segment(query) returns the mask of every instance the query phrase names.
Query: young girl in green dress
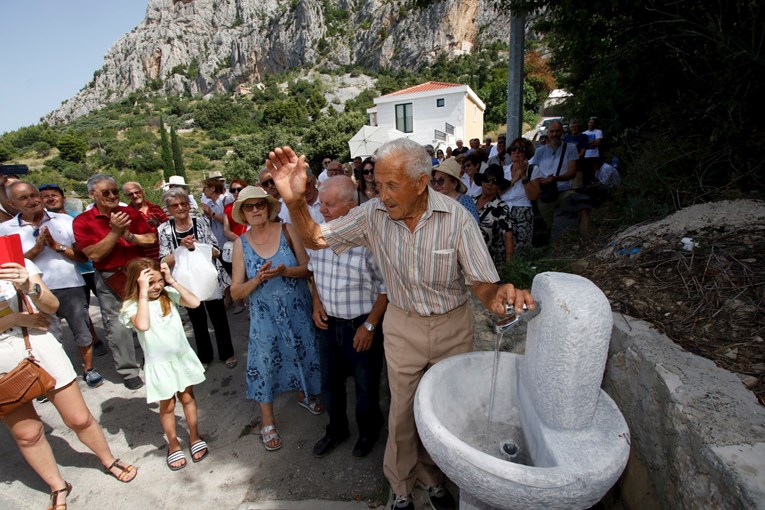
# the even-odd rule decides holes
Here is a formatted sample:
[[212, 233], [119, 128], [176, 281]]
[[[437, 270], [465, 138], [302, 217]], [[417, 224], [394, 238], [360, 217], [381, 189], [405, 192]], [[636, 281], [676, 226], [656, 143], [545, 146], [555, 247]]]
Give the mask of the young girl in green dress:
[[197, 406], [192, 386], [205, 380], [203, 367], [189, 344], [177, 309], [178, 305], [195, 308], [200, 304], [199, 299], [174, 279], [167, 264], [159, 264], [155, 259], [139, 258], [131, 261], [127, 266], [127, 279], [126, 296], [120, 314], [120, 319], [127, 327], [135, 329], [145, 357], [145, 374], [148, 403], [159, 401], [161, 422], [168, 444], [166, 463], [171, 470], [176, 471], [186, 467], [187, 461], [176, 433], [176, 418], [174, 412], [176, 396], [181, 402], [189, 429], [190, 453], [193, 462], [199, 462], [208, 455], [208, 446], [198, 433]]

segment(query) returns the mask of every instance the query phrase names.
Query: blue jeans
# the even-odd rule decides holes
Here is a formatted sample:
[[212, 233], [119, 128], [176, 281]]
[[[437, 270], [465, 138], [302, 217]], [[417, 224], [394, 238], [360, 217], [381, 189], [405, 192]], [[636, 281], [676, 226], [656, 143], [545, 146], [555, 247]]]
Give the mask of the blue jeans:
[[355, 382], [356, 404], [356, 419], [360, 436], [374, 439], [378, 437], [383, 421], [379, 403], [379, 384], [384, 353], [383, 348], [382, 321], [377, 325], [372, 346], [367, 351], [357, 352], [353, 346], [353, 340], [357, 330], [366, 320], [367, 316], [363, 315], [353, 319], [328, 318], [328, 330], [322, 331], [323, 335], [318, 344], [321, 368], [321, 380], [322, 396], [329, 415], [327, 434], [340, 438], [349, 435], [349, 426], [346, 410], [347, 395], [344, 381], [348, 375], [353, 375]]

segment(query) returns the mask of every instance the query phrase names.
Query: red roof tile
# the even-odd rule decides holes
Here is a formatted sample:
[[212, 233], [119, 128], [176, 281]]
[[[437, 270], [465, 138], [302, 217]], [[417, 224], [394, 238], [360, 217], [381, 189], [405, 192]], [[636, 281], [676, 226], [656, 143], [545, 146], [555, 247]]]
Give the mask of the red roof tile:
[[431, 81], [387, 94], [380, 97], [386, 97], [396, 95], [401, 95], [413, 93], [418, 93], [464, 86], [461, 84]]

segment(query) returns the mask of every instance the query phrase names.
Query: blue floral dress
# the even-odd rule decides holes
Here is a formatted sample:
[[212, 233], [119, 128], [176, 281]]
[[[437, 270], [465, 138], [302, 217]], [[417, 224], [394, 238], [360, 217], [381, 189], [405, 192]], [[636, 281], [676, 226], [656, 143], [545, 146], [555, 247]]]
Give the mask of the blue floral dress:
[[[302, 391], [308, 396], [320, 394], [320, 369], [317, 345], [317, 334], [312, 319], [312, 301], [306, 279], [278, 277], [264, 282], [249, 295], [250, 323], [246, 380], [246, 398], [263, 403], [273, 402], [275, 396], [286, 391]], [[246, 276], [249, 280], [254, 278], [262, 265], [271, 260], [273, 268], [283, 263], [287, 266], [297, 266], [297, 260], [282, 234], [276, 255], [266, 260], [257, 254], [243, 235], [242, 239]]]

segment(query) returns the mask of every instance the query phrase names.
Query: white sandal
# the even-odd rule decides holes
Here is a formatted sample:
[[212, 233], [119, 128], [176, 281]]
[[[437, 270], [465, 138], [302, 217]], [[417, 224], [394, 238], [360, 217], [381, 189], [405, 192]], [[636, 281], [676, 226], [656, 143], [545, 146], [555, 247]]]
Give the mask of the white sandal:
[[[282, 441], [274, 424], [263, 427], [260, 431], [260, 435], [264, 446], [267, 451], [274, 451], [280, 449], [282, 446]], [[269, 441], [270, 442], [274, 440], [278, 441], [277, 442], [276, 446], [268, 446]]]

